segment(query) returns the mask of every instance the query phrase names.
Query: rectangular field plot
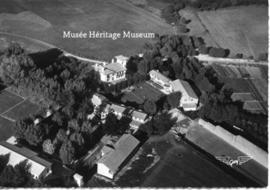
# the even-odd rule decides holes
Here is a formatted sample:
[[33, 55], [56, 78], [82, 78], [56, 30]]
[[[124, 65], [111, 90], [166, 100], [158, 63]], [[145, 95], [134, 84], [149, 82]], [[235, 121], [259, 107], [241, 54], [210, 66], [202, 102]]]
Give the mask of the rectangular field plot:
[[143, 83], [139, 85], [132, 91], [127, 93], [122, 97], [122, 101], [137, 102], [135, 103], [141, 104], [147, 99], [154, 101], [156, 101], [160, 99], [164, 94], [154, 87], [147, 83]]
[[5, 90], [1, 91], [0, 92], [0, 114], [4, 112], [17, 104], [23, 101], [23, 98], [20, 97]]
[[3, 141], [8, 139], [13, 133], [14, 128], [15, 124], [15, 123], [8, 120], [2, 117], [0, 117], [0, 141]]
[[27, 100], [15, 107], [13, 109], [3, 115], [14, 120], [18, 120], [26, 117], [37, 112], [39, 110], [39, 106], [30, 102], [30, 101]]

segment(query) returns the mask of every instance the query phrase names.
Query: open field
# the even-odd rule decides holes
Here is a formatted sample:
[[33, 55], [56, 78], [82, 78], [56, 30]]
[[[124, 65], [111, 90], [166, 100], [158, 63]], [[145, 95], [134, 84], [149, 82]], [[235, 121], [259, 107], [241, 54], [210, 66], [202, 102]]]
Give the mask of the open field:
[[119, 54], [132, 55], [139, 52], [143, 44], [150, 39], [121, 39], [117, 40], [105, 39], [62, 39], [63, 31], [85, 32], [94, 31], [121, 32], [127, 30], [134, 32], [151, 32], [163, 34], [173, 33], [172, 27], [164, 22], [160, 17], [134, 5], [125, 0], [107, 0], [109, 1], [95, 0], [90, 1], [84, 0], [28, 0], [24, 1], [14, 0], [1, 0], [0, 25], [1, 31], [33, 38], [52, 44], [69, 52], [82, 55], [88, 57], [95, 57], [109, 59], [114, 55]]
[[13, 131], [15, 123], [8, 120], [0, 116], [0, 141], [7, 140], [13, 133]]
[[149, 99], [155, 101], [155, 102], [161, 98], [164, 94], [155, 88], [153, 87], [149, 84], [145, 82], [146, 83], [144, 83], [137, 85], [135, 89], [130, 92], [125, 93], [121, 99], [124, 102], [128, 101], [129, 102], [135, 102], [138, 104], [143, 104], [146, 99]]
[[4, 114], [3, 115], [16, 121], [17, 120], [24, 118], [30, 115], [35, 113], [39, 110], [39, 106], [30, 102], [31, 101], [26, 100], [20, 104]]
[[180, 14], [184, 16], [188, 19], [193, 20], [187, 25], [191, 30], [189, 34], [204, 37], [207, 45], [212, 46], [217, 46], [225, 48], [230, 49], [232, 54], [231, 55], [238, 53], [242, 53], [247, 56], [252, 55], [255, 57], [260, 53], [267, 52], [268, 48], [268, 8], [265, 6], [259, 6], [254, 5], [250, 6], [241, 6], [221, 9], [214, 11], [201, 11], [199, 12], [187, 9], [180, 11]]
[[5, 90], [1, 91], [0, 92], [0, 114], [1, 114], [10, 108], [23, 101], [23, 98], [22, 98], [11, 93]]

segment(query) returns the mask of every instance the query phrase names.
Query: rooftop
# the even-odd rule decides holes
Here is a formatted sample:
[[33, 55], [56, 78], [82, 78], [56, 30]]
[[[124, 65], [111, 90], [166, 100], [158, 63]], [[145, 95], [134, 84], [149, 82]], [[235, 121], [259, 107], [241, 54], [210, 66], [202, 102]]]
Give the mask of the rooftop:
[[169, 83], [171, 80], [159, 72], [155, 70], [151, 70], [149, 73], [149, 74], [154, 76], [160, 80], [161, 80], [165, 83]]
[[172, 82], [172, 86], [174, 91], [180, 91], [182, 94], [182, 96], [188, 96], [193, 98], [195, 99], [199, 98], [197, 96], [188, 82], [183, 80], [178, 79], [173, 81]]
[[115, 150], [110, 152], [105, 156], [100, 159], [99, 162], [102, 163], [108, 167], [112, 172], [116, 173], [117, 171], [121, 166], [121, 165], [133, 151], [139, 144], [139, 142], [136, 138], [129, 134], [123, 134], [120, 139], [116, 142], [115, 146]]
[[104, 72], [106, 75], [119, 72], [124, 71], [127, 69], [122, 65], [116, 62], [112, 63], [110, 63], [106, 65], [105, 64]]
[[53, 164], [39, 157], [37, 153], [32, 151], [31, 150], [24, 147], [19, 147], [8, 143], [3, 141], [4, 142], [0, 142], [0, 153], [3, 154], [9, 154], [9, 160], [8, 164], [14, 166], [25, 160], [27, 160], [30, 165], [31, 165], [30, 170], [31, 174], [32, 174], [38, 177], [46, 168], [51, 168], [52, 165]]
[[121, 106], [116, 104], [112, 104], [110, 107], [111, 109], [118, 113], [122, 113], [127, 109], [123, 106]]
[[132, 113], [132, 117], [139, 118], [137, 119], [145, 120], [147, 118], [147, 114], [139, 111], [133, 111]]

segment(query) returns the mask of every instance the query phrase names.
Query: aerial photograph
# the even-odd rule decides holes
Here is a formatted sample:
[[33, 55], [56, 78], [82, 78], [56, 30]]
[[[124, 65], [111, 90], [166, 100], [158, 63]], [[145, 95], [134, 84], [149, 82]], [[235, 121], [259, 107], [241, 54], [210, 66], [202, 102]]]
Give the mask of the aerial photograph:
[[0, 188], [163, 188], [268, 188], [268, 0], [0, 0]]

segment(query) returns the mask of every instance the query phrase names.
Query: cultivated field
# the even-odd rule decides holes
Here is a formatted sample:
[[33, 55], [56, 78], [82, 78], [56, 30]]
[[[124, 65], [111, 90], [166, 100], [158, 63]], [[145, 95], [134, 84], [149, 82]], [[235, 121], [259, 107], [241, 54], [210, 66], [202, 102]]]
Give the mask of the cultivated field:
[[145, 82], [145, 83], [140, 84], [135, 87], [135, 89], [130, 92], [125, 93], [121, 99], [124, 102], [134, 102], [138, 104], [143, 104], [146, 99], [149, 99], [155, 101], [155, 102], [161, 98], [164, 94], [155, 88], [153, 87], [149, 84]]
[[237, 53], [242, 53], [245, 55], [252, 55], [255, 57], [260, 53], [267, 52], [268, 46], [268, 8], [265, 6], [256, 6], [254, 5], [250, 6], [241, 6], [221, 9], [214, 11], [201, 11], [199, 12], [185, 9], [179, 13], [192, 21], [186, 26], [191, 29], [190, 34], [204, 37], [208, 45], [218, 46], [230, 49], [233, 55]]
[[22, 35], [36, 39], [55, 45], [72, 53], [79, 54], [88, 57], [92, 56], [109, 59], [114, 55], [119, 54], [132, 55], [139, 52], [138, 48], [150, 39], [121, 39], [117, 40], [105, 39], [62, 39], [63, 31], [72, 31], [76, 32], [93, 30], [97, 31], [118, 32], [125, 30], [129, 30], [135, 32], [151, 32], [163, 34], [172, 33], [172, 28], [156, 15], [132, 4], [125, 0], [109, 0], [105, 1], [99, 0], [45, 0], [28, 0], [24, 1], [12, 0], [1, 0], [0, 17], [0, 31], [9, 33]]

